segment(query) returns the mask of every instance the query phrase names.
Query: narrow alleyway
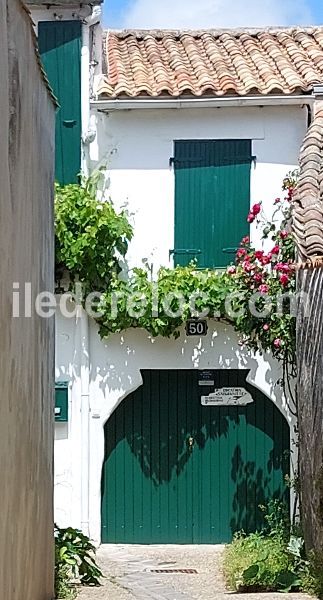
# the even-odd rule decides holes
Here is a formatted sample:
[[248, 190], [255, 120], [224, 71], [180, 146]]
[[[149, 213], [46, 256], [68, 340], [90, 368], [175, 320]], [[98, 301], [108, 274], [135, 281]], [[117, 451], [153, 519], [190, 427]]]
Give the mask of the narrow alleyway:
[[242, 595], [233, 594], [225, 590], [221, 570], [221, 559], [223, 547], [219, 546], [139, 546], [103, 545], [98, 552], [98, 560], [106, 577], [101, 588], [83, 589], [80, 593], [78, 600], [132, 600], [136, 599], [147, 600], [260, 600], [308, 600], [308, 596], [300, 594], [254, 594]]

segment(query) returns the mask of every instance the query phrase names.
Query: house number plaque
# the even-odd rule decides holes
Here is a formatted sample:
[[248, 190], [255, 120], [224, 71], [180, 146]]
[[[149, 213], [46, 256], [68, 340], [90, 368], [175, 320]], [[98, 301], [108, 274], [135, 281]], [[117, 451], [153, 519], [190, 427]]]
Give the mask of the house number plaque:
[[186, 325], [186, 335], [189, 336], [203, 336], [207, 335], [208, 328], [207, 321], [206, 319], [201, 319], [195, 318], [197, 319], [191, 319], [187, 320]]

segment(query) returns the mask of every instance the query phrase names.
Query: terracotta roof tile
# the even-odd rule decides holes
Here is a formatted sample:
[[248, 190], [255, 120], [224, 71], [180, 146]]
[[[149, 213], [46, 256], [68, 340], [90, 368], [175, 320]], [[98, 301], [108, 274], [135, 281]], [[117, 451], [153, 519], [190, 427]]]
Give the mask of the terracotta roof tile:
[[107, 98], [148, 96], [155, 97], [165, 96], [178, 97], [182, 95], [201, 96], [213, 96], [281, 93], [286, 94], [310, 92], [314, 84], [323, 83], [323, 27], [312, 28], [264, 29], [182, 31], [154, 30], [139, 31], [135, 30], [109, 31], [104, 35], [104, 73], [97, 90], [98, 96]]
[[299, 257], [302, 261], [317, 257], [323, 257], [323, 101], [316, 102], [314, 119], [308, 130], [301, 149], [300, 156], [300, 175], [293, 203], [293, 229], [299, 252]]

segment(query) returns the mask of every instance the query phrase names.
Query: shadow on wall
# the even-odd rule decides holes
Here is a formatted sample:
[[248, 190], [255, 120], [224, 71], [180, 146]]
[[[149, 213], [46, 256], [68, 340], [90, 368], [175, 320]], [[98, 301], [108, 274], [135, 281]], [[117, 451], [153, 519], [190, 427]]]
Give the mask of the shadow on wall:
[[[250, 379], [254, 381], [259, 365], [257, 359], [252, 357], [248, 351], [242, 351], [238, 344], [238, 338], [231, 326], [221, 323], [209, 321], [209, 334], [204, 338], [187, 338], [183, 330], [179, 339], [151, 338], [145, 330], [135, 329], [128, 330], [119, 335], [115, 334], [105, 340], [101, 340], [95, 330], [91, 336], [93, 343], [91, 351], [91, 371], [90, 376], [93, 383], [97, 382], [105, 399], [120, 392], [117, 405], [128, 393], [135, 391], [142, 383], [140, 369], [199, 369], [218, 368], [227, 369], [248, 368], [250, 372]], [[273, 377], [270, 385], [273, 391], [278, 381]], [[277, 362], [272, 370], [277, 373]]]

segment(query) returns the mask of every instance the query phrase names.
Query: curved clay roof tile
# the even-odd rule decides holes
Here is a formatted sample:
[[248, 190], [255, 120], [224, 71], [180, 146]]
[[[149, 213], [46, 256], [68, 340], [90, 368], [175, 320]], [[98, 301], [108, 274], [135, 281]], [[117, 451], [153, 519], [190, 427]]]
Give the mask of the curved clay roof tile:
[[219, 96], [233, 94], [241, 96], [251, 93], [264, 95], [274, 92], [285, 94], [309, 92], [315, 83], [323, 83], [323, 27], [310, 28], [217, 30], [187, 31], [151, 30], [144, 31], [138, 30], [109, 31], [104, 38], [105, 82], [100, 81], [97, 92], [102, 97], [115, 97], [127, 95], [135, 98], [139, 95], [156, 96], [165, 94], [166, 89], [169, 96], [178, 96], [179, 91], [199, 97], [204, 94]]
[[301, 260], [305, 261], [314, 257], [318, 257], [323, 258], [323, 142], [323, 102], [317, 103], [313, 121], [308, 131], [301, 149], [300, 158], [300, 175], [299, 180], [293, 201], [293, 229]]

